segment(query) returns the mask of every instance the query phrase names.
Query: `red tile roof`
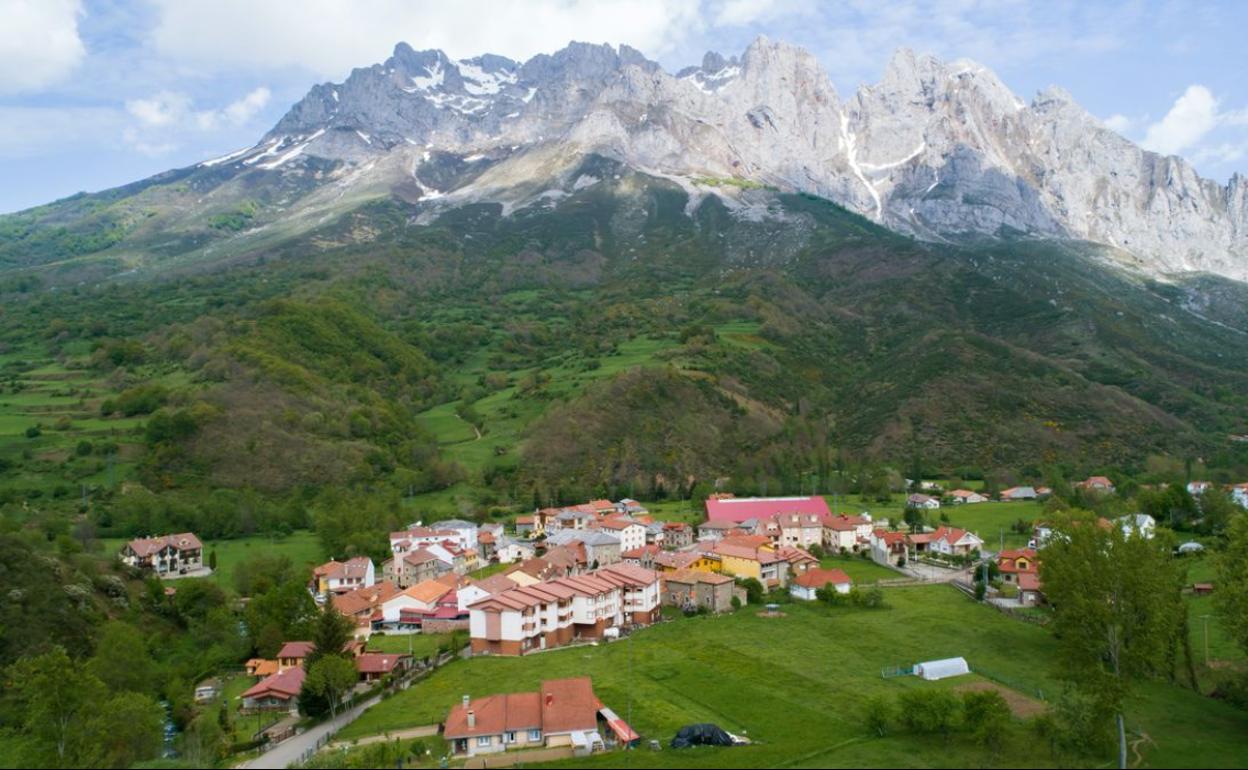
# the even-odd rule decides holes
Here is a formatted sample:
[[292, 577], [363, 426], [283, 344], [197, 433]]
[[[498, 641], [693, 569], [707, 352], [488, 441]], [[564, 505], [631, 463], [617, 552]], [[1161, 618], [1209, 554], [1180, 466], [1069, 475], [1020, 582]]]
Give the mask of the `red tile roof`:
[[[451, 709], [445, 722], [444, 735], [448, 740], [537, 729], [548, 735], [596, 729], [599, 709], [603, 706], [593, 692], [591, 680], [587, 677], [543, 681], [539, 692], [494, 695], [472, 700], [466, 707], [461, 704]], [[469, 712], [473, 715], [473, 725], [469, 726]]]
[[276, 656], [280, 659], [302, 659], [307, 657], [315, 648], [315, 643], [308, 641], [293, 641], [284, 643]]
[[591, 679], [587, 677], [544, 681], [541, 688], [541, 706], [542, 728], [546, 734], [561, 733], [579, 730], [594, 730], [597, 725], [597, 711], [602, 705], [593, 692]]
[[405, 654], [366, 652], [355, 658], [357, 671], [362, 674], [377, 674], [382, 675], [389, 674], [410, 656]]
[[341, 614], [349, 617], [358, 616], [370, 611], [398, 593], [397, 587], [391, 581], [382, 581], [371, 586], [361, 588], [345, 593], [334, 596], [332, 600], [332, 606]]
[[171, 547], [177, 550], [187, 550], [202, 549], [202, 544], [195, 534], [187, 532], [152, 538], [143, 538], [132, 540], [127, 544], [138, 556], [145, 557], [157, 553], [167, 547]]
[[793, 583], [801, 587], [817, 589], [822, 588], [829, 584], [846, 584], [852, 582], [848, 575], [843, 571], [839, 569], [812, 568], [794, 579]]
[[301, 690], [306, 675], [303, 667], [293, 667], [267, 677], [241, 694], [243, 698], [257, 698], [270, 696], [285, 700], [297, 696]]
[[[494, 695], [472, 700], [466, 709], [462, 704], [451, 709], [445, 723], [444, 735], [447, 740], [486, 735], [497, 735], [507, 732], [516, 732], [542, 728], [540, 696], [537, 692]], [[469, 711], [474, 718], [473, 726], [469, 726]]]

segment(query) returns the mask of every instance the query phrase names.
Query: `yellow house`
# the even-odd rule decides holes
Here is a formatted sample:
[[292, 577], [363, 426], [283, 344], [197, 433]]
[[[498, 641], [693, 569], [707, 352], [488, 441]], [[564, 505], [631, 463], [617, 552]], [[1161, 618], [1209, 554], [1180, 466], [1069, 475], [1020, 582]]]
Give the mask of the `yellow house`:
[[753, 578], [763, 581], [766, 573], [772, 572], [764, 568], [765, 565], [774, 565], [779, 559], [775, 547], [766, 536], [741, 536], [725, 538], [715, 545], [713, 551], [719, 558], [720, 563], [719, 572], [743, 578]]
[[791, 573], [800, 574], [819, 562], [803, 550], [786, 546], [778, 548], [765, 536], [724, 537], [715, 547], [713, 553], [720, 558], [720, 572], [737, 577], [758, 579], [764, 586], [782, 588], [786, 586]]

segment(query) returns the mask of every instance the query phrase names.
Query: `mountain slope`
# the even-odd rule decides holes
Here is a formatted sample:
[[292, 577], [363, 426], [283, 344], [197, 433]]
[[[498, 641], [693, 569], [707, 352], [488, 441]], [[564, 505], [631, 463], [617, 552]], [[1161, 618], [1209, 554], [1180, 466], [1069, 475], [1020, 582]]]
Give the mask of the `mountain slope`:
[[796, 47], [759, 38], [737, 59], [708, 54], [700, 65], [671, 75], [633, 49], [579, 44], [520, 63], [493, 54], [455, 62], [439, 51], [417, 52], [401, 43], [386, 62], [355, 70], [343, 83], [316, 85], [254, 146], [134, 185], [0, 218], [0, 265], [50, 265], [74, 278], [217, 263], [272, 248], [368, 201], [391, 197], [424, 203], [426, 220], [441, 210], [479, 201], [501, 202], [507, 212], [547, 202], [597, 178], [573, 173], [590, 154], [610, 158], [633, 169], [676, 181], [694, 200], [743, 187], [762, 186], [823, 196], [891, 229], [934, 242], [1019, 236], [1088, 241], [1111, 247], [1101, 255], [1153, 276], [1208, 272], [1242, 280], [1248, 278], [1248, 179], [1238, 174], [1225, 186], [1200, 178], [1183, 159], [1146, 152], [1101, 125], [1060, 89], [1048, 89], [1024, 104], [987, 69], [968, 60], [947, 63], [903, 49], [893, 56], [881, 81], [842, 99], [812, 55]]

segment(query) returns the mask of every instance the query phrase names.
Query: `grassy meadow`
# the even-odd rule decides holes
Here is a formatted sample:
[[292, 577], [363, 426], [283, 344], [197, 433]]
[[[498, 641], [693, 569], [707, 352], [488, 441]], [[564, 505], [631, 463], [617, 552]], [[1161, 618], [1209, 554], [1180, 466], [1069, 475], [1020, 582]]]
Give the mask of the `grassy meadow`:
[[[457, 661], [372, 709], [341, 733], [346, 740], [440, 721], [460, 697], [536, 689], [543, 679], [590, 675], [600, 698], [632, 724], [644, 738], [663, 742], [661, 753], [611, 753], [569, 763], [576, 766], [801, 767], [863, 766], [894, 767], [1051, 766], [1054, 761], [1021, 721], [1015, 721], [1001, 753], [995, 757], [958, 734], [943, 745], [937, 737], [907, 735], [898, 728], [884, 738], [869, 738], [861, 723], [865, 701], [873, 695], [894, 695], [910, 688], [959, 688], [994, 679], [1031, 698], [1050, 697], [1057, 689], [1058, 644], [1044, 628], [1015, 620], [972, 602], [946, 585], [887, 589], [888, 610], [868, 610], [789, 604], [782, 618], [763, 618], [750, 608], [731, 615], [674, 620], [640, 632], [627, 641], [600, 646], [558, 650], [523, 658], [481, 658]], [[1153, 743], [1141, 747], [1148, 766], [1242, 767], [1248, 755], [1248, 714], [1176, 686], [1156, 682], [1139, 689], [1128, 709], [1129, 730], [1148, 734]], [[725, 749], [669, 750], [666, 744], [682, 725], [706, 720], [750, 738], [754, 746]], [[949, 656], [965, 656], [977, 675], [932, 683], [909, 677], [883, 679], [881, 669]]]

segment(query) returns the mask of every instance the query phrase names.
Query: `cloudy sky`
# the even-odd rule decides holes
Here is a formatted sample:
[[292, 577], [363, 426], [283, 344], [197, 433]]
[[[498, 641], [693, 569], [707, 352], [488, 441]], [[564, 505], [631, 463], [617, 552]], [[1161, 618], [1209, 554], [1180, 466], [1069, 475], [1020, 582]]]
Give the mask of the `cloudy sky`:
[[382, 61], [399, 40], [464, 58], [491, 51], [518, 59], [559, 48], [571, 39], [630, 44], [672, 69], [698, 62], [706, 49], [738, 54], [758, 34], [801, 44], [818, 55], [842, 95], [878, 78], [892, 51], [903, 45], [946, 58], [971, 57], [994, 69], [1015, 92], [1027, 99], [1049, 84], [1062, 85], [1105, 123], [1152, 150], [1182, 155], [1219, 182], [1248, 167], [1248, 65], [1242, 34], [1248, 27], [1248, 2], [1164, 2], [1160, 0], [1037, 0], [566, 0], [434, 0], [0, 0], [0, 212], [16, 210], [84, 190], [100, 190], [250, 145], [316, 82], [343, 79], [352, 68]]

